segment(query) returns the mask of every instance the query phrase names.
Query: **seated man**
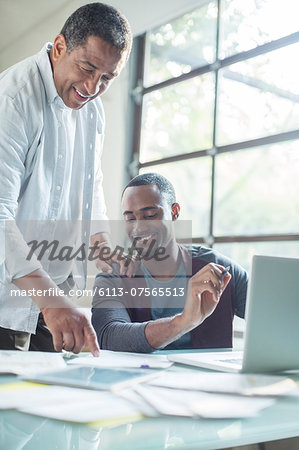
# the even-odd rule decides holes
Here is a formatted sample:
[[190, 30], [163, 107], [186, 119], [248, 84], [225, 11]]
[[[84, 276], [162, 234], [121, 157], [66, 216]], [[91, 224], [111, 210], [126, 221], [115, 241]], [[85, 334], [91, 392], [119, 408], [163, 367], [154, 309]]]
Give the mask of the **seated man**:
[[[101, 349], [136, 352], [150, 352], [157, 349], [208, 348], [224, 348], [232, 347], [232, 323], [234, 314], [244, 318], [247, 286], [247, 274], [242, 268], [217, 252], [199, 245], [194, 245], [189, 249], [178, 244], [175, 238], [173, 226], [179, 215], [180, 208], [176, 201], [174, 189], [170, 182], [162, 176], [152, 173], [137, 176], [131, 180], [124, 190], [122, 198], [122, 207], [127, 235], [138, 253], [140, 265], [135, 277], [120, 276], [117, 263], [113, 263], [115, 274], [101, 273], [96, 277], [92, 313], [92, 321]], [[229, 266], [229, 274], [225, 270], [225, 266]]]

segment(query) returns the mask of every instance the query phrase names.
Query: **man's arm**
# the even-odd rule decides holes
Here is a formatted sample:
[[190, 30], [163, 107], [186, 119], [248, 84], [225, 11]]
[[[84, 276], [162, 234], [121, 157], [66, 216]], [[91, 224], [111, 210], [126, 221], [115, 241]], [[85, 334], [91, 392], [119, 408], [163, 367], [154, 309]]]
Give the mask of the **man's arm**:
[[[76, 309], [72, 302], [64, 296], [50, 296], [51, 289], [55, 292], [56, 285], [49, 277], [43, 269], [39, 269], [27, 275], [13, 280], [14, 284], [20, 289], [28, 292], [29, 290], [34, 293], [31, 297], [39, 307], [43, 315], [45, 322], [49, 329], [53, 337], [54, 347], [56, 351], [61, 351], [62, 349], [79, 353], [83, 347], [88, 347], [94, 356], [99, 356], [99, 349], [94, 331], [86, 316]], [[43, 292], [45, 295], [38, 295], [37, 291]]]
[[95, 280], [94, 291], [95, 292], [92, 303], [92, 324], [95, 329], [99, 344], [102, 349], [121, 351], [126, 351], [146, 353], [156, 349], [151, 348], [146, 339], [144, 330], [148, 322], [136, 323], [132, 323], [131, 319], [125, 305], [123, 295], [114, 296], [110, 295], [114, 292], [122, 291], [124, 288], [123, 280], [120, 275], [120, 271], [119, 267], [116, 263], [112, 263], [113, 270], [113, 274], [102, 273], [97, 276]]
[[96, 332], [99, 344], [102, 349], [131, 352], [146, 353], [156, 350], [150, 346], [145, 336], [145, 328], [148, 322], [132, 323], [127, 310], [119, 301], [104, 301], [101, 305], [101, 307], [94, 307], [92, 310], [92, 324]]
[[[40, 263], [35, 257], [28, 261], [27, 256], [30, 249], [15, 222], [15, 215], [24, 177], [27, 152], [30, 146], [32, 136], [28, 136], [28, 130], [25, 121], [27, 117], [19, 111], [15, 101], [9, 97], [3, 96], [0, 106], [0, 116], [1, 120], [0, 135], [0, 155], [1, 159], [0, 172], [0, 229], [2, 241], [2, 246], [0, 254], [0, 268], [2, 279], [0, 284], [3, 288], [5, 281], [4, 276], [22, 290], [46, 290], [57, 287], [41, 267]], [[44, 314], [45, 321], [53, 335], [55, 348], [59, 351], [63, 348], [78, 351], [83, 347], [82, 343], [87, 342], [95, 356], [99, 352], [94, 333], [86, 318], [82, 315], [66, 297], [52, 297], [31, 296], [38, 305]], [[50, 307], [52, 300], [56, 304], [54, 308]]]
[[[202, 323], [215, 309], [222, 293], [230, 281], [231, 275], [227, 274], [222, 281], [221, 274], [225, 267], [213, 264], [208, 264], [193, 276], [188, 283], [188, 289], [185, 306], [183, 312], [175, 316], [141, 323], [132, 323], [128, 313], [120, 299], [113, 301], [103, 300], [97, 292], [93, 300], [92, 322], [97, 334], [99, 343], [102, 348], [121, 351], [149, 352], [166, 346]], [[98, 287], [121, 288], [121, 281], [119, 277], [98, 277], [96, 283]]]
[[197, 272], [189, 281], [185, 306], [183, 312], [173, 317], [160, 319], [149, 322], [145, 329], [145, 333], [148, 343], [153, 347], [157, 349], [162, 348], [189, 332], [198, 326], [208, 317], [213, 313], [219, 301], [222, 294], [231, 279], [231, 274], [226, 274], [222, 280], [221, 274], [225, 267], [210, 263]]

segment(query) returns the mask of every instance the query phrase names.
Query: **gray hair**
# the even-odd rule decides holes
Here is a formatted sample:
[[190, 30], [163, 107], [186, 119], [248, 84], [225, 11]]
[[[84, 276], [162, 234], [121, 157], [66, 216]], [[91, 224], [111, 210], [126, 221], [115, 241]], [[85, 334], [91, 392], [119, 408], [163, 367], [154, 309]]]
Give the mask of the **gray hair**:
[[118, 10], [111, 6], [103, 3], [96, 2], [87, 4], [79, 8], [67, 19], [60, 32], [65, 37], [67, 46], [67, 51], [70, 52], [75, 48], [84, 45], [89, 36], [96, 36], [110, 44], [121, 52], [128, 52], [129, 57], [132, 44], [132, 35], [130, 26], [126, 18]]

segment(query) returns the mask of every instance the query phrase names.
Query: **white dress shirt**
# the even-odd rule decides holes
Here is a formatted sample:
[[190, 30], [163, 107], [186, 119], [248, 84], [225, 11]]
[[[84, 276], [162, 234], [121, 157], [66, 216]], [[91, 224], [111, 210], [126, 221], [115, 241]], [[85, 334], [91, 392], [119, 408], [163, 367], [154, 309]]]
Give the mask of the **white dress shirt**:
[[78, 288], [84, 288], [86, 276], [86, 258], [74, 258], [67, 261], [49, 260], [47, 252], [40, 261], [35, 255], [28, 260], [30, 248], [27, 243], [34, 239], [40, 242], [43, 238], [51, 242], [56, 239], [60, 246], [76, 249], [84, 243], [87, 254], [90, 234], [107, 230], [107, 219], [102, 184], [102, 175], [100, 162], [103, 142], [104, 114], [101, 100], [98, 98], [88, 103], [78, 110], [69, 109], [59, 96], [56, 89], [48, 53], [52, 46], [48, 43], [39, 53], [9, 68], [0, 75], [0, 225], [1, 240], [0, 261], [0, 326], [21, 331], [35, 332], [39, 310], [36, 304], [28, 297], [18, 297], [12, 294], [13, 290], [17, 289], [11, 280], [27, 275], [42, 266], [56, 283], [61, 284], [72, 271]]

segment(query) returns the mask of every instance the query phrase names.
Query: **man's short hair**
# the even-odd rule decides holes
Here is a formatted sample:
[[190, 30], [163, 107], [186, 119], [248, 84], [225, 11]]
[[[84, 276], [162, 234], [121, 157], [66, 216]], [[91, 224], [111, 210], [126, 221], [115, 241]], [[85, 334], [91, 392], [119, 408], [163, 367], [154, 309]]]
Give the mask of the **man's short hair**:
[[145, 173], [136, 176], [127, 184], [123, 191], [123, 194], [128, 187], [130, 187], [153, 184], [157, 186], [161, 193], [165, 194], [167, 199], [167, 203], [168, 203], [170, 207], [176, 202], [176, 196], [174, 188], [171, 182], [161, 175], [156, 173]]
[[60, 33], [65, 36], [67, 47], [67, 51], [70, 52], [75, 48], [79, 46], [83, 46], [89, 36], [96, 36], [110, 44], [121, 52], [127, 51], [129, 56], [132, 44], [132, 35], [130, 26], [126, 18], [118, 10], [111, 6], [98, 2], [84, 5], [76, 10], [66, 21]]

